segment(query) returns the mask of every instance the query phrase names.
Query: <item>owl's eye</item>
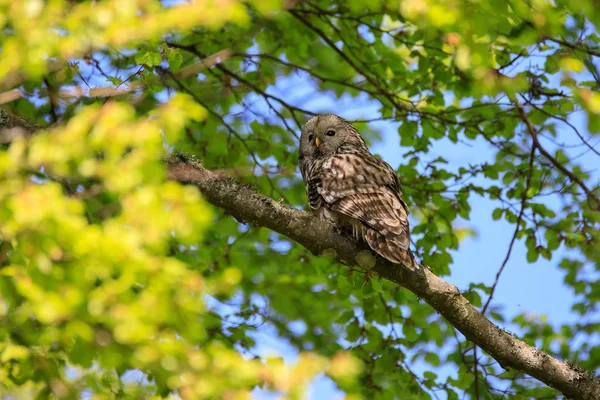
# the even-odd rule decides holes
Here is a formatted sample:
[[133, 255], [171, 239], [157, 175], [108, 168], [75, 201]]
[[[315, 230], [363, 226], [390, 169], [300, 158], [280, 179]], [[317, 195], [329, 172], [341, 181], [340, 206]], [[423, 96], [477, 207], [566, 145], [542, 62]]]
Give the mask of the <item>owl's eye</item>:
[[335, 135], [335, 131], [331, 130], [330, 130], [326, 132], [326, 135], [329, 136], [333, 136]]
[[309, 142], [311, 142], [313, 139], [314, 137], [311, 133], [308, 137]]

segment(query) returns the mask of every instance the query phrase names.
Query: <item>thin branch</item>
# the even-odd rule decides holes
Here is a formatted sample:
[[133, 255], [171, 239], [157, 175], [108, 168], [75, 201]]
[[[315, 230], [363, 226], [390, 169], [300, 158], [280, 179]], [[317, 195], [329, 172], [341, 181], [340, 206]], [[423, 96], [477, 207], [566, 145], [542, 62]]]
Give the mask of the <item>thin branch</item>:
[[586, 194], [588, 199], [588, 203], [591, 209], [600, 210], [600, 199], [594, 195], [594, 194], [586, 185], [582, 180], [570, 171], [544, 149], [539, 142], [537, 130], [529, 118], [522, 105], [516, 98], [515, 100], [515, 104], [521, 118], [525, 123], [532, 138], [534, 146], [539, 150], [542, 155], [546, 158], [558, 169], [572, 181], [576, 183]]
[[497, 273], [488, 298], [482, 310], [482, 314], [485, 314], [490, 304], [499, 281], [500, 277], [510, 258], [514, 244], [520, 230], [520, 226], [522, 221], [527, 204], [528, 194], [527, 194], [531, 185], [533, 171], [534, 167], [535, 153], [536, 147], [532, 145], [529, 161], [528, 173], [526, 182], [526, 186], [521, 197], [521, 207], [517, 218], [515, 230], [511, 239], [507, 253], [503, 262]]
[[474, 385], [475, 393], [475, 399], [478, 400], [480, 399], [479, 389], [478, 374], [478, 360], [477, 349], [477, 345], [474, 345], [473, 348], [474, 363], [473, 364]]
[[46, 76], [43, 79], [45, 85], [47, 89], [49, 106], [50, 106], [50, 110], [51, 122], [55, 124], [58, 120], [58, 117], [56, 109], [58, 104], [56, 97], [56, 91], [54, 87], [50, 83]]
[[344, 52], [338, 48], [328, 35], [327, 35], [320, 29], [314, 25], [301, 15], [295, 10], [291, 10], [290, 13], [310, 29], [313, 31], [335, 51], [343, 59], [358, 73], [365, 77], [372, 85], [378, 89], [380, 94], [384, 96], [398, 111], [407, 111], [411, 108], [403, 104], [398, 103], [392, 96], [392, 95], [382, 88], [377, 81], [360, 69], [352, 59]]
[[172, 78], [181, 90], [187, 93], [194, 98], [194, 100], [201, 105], [226, 128], [228, 132], [239, 140], [248, 153], [249, 157], [252, 159], [256, 166], [262, 170], [272, 190], [270, 194], [276, 193], [283, 199], [287, 201], [285, 196], [273, 183], [264, 165], [259, 161], [254, 153], [248, 145], [246, 140], [237, 133], [230, 124], [227, 123], [223, 116], [213, 110], [205, 103], [179, 79], [178, 79], [176, 75], [170, 72], [169, 70], [161, 69], [162, 72]]
[[[247, 86], [251, 89], [265, 98], [266, 102], [270, 105], [268, 100], [271, 99], [279, 103], [286, 108], [288, 108], [292, 113], [296, 111], [306, 115], [316, 116], [317, 114], [310, 111], [292, 105], [279, 98], [268, 93], [242, 77], [238, 74], [232, 71], [220, 64], [216, 64], [216, 68], [225, 74], [229, 75], [230, 77]], [[202, 59], [206, 56], [193, 45], [183, 45], [171, 42], [166, 42], [168, 46], [185, 50], [193, 54]]]
[[542, 108], [532, 103], [530, 103], [532, 107], [549, 117], [560, 121], [564, 123], [572, 129], [584, 144], [588, 148], [597, 155], [600, 156], [600, 152], [593, 147], [583, 136], [576, 127], [565, 118], [553, 114], [548, 112]]
[[501, 72], [502, 70], [507, 68], [512, 65], [517, 61], [523, 56], [524, 56], [524, 51], [522, 51], [511, 60], [507, 63], [501, 66], [496, 69], [497, 72]]
[[[487, 311], [499, 282], [500, 277], [506, 266], [509, 260], [520, 229], [521, 222], [525, 212], [528, 193], [531, 183], [534, 166], [535, 154], [536, 147], [532, 145], [529, 161], [528, 173], [526, 182], [526, 186], [521, 197], [521, 207], [516, 222], [516, 226], [509, 245], [507, 253], [503, 262], [496, 275], [495, 280], [491, 288], [489, 296], [481, 312], [483, 316]], [[478, 346], [474, 344], [473, 348], [474, 362], [473, 367], [475, 391], [475, 398], [479, 400], [478, 375], [478, 359], [477, 350]]]
[[[26, 80], [27, 76], [24, 72], [15, 70], [11, 70], [0, 82], [0, 91], [5, 91], [16, 87], [22, 84]], [[65, 61], [59, 60], [48, 60], [46, 67], [48, 72], [54, 72], [68, 65]]]
[[587, 45], [583, 45], [586, 47], [581, 47], [576, 44], [568, 42], [564, 40], [553, 38], [545, 38], [548, 40], [553, 42], [564, 46], [576, 51], [581, 51], [593, 56], [600, 57], [600, 50], [590, 49]]
[[323, 82], [327, 82], [335, 84], [364, 92], [372, 95], [376, 95], [379, 93], [360, 86], [358, 84], [348, 83], [350, 79], [342, 80], [335, 79], [322, 76], [316, 73], [310, 68], [308, 68], [288, 62], [272, 55], [263, 53], [254, 54], [242, 53], [235, 53], [234, 56], [253, 59], [252, 58], [266, 59], [279, 64], [290, 68], [308, 73], [311, 76]]

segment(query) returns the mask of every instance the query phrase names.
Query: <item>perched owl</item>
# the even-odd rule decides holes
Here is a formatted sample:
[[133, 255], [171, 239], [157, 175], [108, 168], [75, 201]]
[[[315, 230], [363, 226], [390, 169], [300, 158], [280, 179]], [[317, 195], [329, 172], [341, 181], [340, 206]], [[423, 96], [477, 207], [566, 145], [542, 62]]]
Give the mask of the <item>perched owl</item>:
[[375, 158], [370, 152], [361, 136], [353, 126], [339, 116], [333, 115], [325, 115], [312, 118], [303, 126], [299, 150], [299, 163], [311, 209], [320, 219], [328, 221], [341, 230], [352, 231], [357, 239], [363, 238], [373, 250], [392, 262], [412, 266], [415, 260], [409, 249], [409, 236], [408, 209], [402, 198], [401, 188], [394, 170], [386, 163]]

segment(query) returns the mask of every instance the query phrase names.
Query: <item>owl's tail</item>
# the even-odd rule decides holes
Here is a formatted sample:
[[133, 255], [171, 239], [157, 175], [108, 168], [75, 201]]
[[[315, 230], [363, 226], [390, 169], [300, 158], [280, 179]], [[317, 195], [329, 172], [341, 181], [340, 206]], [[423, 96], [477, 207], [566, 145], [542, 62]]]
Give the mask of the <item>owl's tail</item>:
[[375, 230], [367, 227], [364, 231], [364, 238], [368, 245], [377, 253], [391, 262], [401, 264], [409, 268], [415, 268], [418, 264], [407, 245], [407, 238], [397, 237], [387, 237]]

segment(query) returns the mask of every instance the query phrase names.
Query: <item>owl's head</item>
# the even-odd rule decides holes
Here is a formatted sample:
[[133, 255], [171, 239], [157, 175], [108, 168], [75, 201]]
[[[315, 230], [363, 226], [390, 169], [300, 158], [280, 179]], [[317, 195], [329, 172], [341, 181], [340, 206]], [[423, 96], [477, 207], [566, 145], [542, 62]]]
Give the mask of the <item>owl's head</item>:
[[300, 159], [315, 157], [334, 153], [341, 145], [348, 144], [354, 144], [360, 147], [366, 147], [366, 144], [356, 129], [344, 119], [334, 114], [312, 117], [304, 126], [301, 134], [299, 151]]

